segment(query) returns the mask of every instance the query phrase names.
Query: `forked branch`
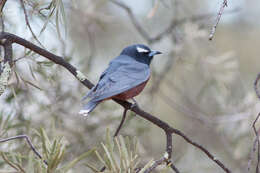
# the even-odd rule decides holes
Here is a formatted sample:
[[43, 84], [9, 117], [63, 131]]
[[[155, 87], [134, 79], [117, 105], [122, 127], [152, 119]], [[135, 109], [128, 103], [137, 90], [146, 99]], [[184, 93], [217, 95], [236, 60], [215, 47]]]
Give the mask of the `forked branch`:
[[[37, 156], [38, 158], [42, 160], [42, 156], [41, 155], [36, 149], [33, 145], [30, 139], [27, 135], [17, 135], [19, 136], [15, 136], [3, 139], [0, 139], [0, 143], [1, 143], [13, 140], [21, 139], [25, 139], [28, 144], [32, 150]], [[48, 165], [47, 161], [45, 160], [42, 161], [47, 165]]]

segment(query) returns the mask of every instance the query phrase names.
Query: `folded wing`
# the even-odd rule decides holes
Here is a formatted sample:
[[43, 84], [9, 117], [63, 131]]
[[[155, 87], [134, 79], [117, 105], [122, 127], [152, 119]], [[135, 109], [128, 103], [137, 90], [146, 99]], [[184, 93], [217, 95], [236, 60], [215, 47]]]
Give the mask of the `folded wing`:
[[150, 70], [148, 65], [136, 61], [130, 60], [125, 57], [124, 56], [124, 60], [119, 61], [116, 59], [112, 61], [107, 69], [102, 74], [98, 83], [87, 95], [87, 97], [89, 97], [94, 101], [99, 101], [116, 95], [126, 91], [137, 86], [142, 83], [148, 80], [150, 75]]

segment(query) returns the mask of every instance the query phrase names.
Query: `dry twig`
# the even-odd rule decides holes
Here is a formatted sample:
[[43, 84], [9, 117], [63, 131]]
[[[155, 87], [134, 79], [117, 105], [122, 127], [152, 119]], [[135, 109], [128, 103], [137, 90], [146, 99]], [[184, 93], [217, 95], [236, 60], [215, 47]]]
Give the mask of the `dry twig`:
[[128, 14], [129, 18], [130, 16], [131, 21], [142, 37], [149, 42], [151, 42], [152, 39], [151, 39], [149, 35], [138, 21], [137, 19], [130, 8], [128, 6], [121, 2], [114, 0], [109, 0], [113, 3], [124, 9]]
[[[194, 22], [206, 19], [206, 18], [210, 18], [216, 15], [211, 13], [210, 13], [195, 15], [196, 16], [187, 17], [180, 19], [173, 18], [169, 25], [162, 31], [153, 37], [150, 36], [143, 27], [138, 21], [136, 17], [134, 15], [130, 7], [129, 7], [125, 4], [116, 0], [110, 0], [111, 2], [120, 7], [126, 11], [131, 21], [138, 32], [149, 44], [155, 43], [155, 42], [159, 41], [166, 36], [172, 33], [173, 29], [178, 26], [182, 24], [187, 21], [191, 21]], [[211, 40], [212, 40], [216, 31], [217, 26], [224, 11], [224, 8], [227, 7], [227, 0], [224, 0], [220, 9], [215, 23], [213, 27], [212, 28], [209, 38]], [[238, 8], [234, 9], [227, 12], [230, 13], [236, 12], [240, 9]]]
[[260, 93], [258, 87], [258, 86], [260, 79], [260, 74], [259, 72], [254, 83], [254, 88], [257, 96], [260, 100]]
[[216, 31], [217, 26], [223, 13], [225, 7], [227, 7], [227, 0], [223, 0], [223, 2], [218, 13], [215, 23], [211, 30], [211, 32], [209, 36], [209, 40], [212, 40]]
[[[257, 130], [255, 125], [258, 120], [260, 116], [260, 112], [253, 123], [253, 126], [254, 132], [256, 136], [257, 150], [257, 162], [256, 169], [256, 173], [259, 173], [259, 169], [260, 157], [260, 147], [259, 134]], [[254, 145], [254, 149], [255, 151], [255, 147]]]
[[[34, 153], [42, 160], [42, 156], [40, 154], [33, 145], [30, 139], [27, 135], [17, 135], [19, 136], [15, 136], [3, 139], [0, 139], [0, 143], [6, 142], [11, 140], [22, 139], [26, 139], [26, 141]], [[47, 165], [48, 165], [47, 161], [45, 160], [42, 161]]]
[[118, 128], [117, 128], [115, 133], [114, 136], [115, 137], [119, 134], [119, 130], [120, 131], [125, 120], [128, 109], [124, 109], [123, 116], [119, 125]]
[[25, 6], [23, 0], [20, 0], [22, 8], [24, 13], [26, 25], [27, 25], [33, 37], [37, 42], [40, 46], [44, 48], [44, 47], [38, 39], [34, 32], [33, 31], [28, 18], [27, 12], [25, 8]]
[[2, 28], [1, 29], [3, 32], [5, 29], [5, 28], [3, 16], [3, 9], [7, 1], [8, 0], [1, 0], [0, 5], [0, 16]]

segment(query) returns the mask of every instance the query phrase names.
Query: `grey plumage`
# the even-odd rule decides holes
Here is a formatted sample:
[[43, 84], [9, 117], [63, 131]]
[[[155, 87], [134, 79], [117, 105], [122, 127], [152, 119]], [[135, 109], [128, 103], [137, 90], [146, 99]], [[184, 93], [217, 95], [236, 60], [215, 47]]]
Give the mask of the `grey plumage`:
[[81, 114], [85, 116], [87, 116], [91, 111], [92, 113], [93, 109], [102, 101], [94, 101], [90, 100], [86, 105], [85, 104], [82, 110], [80, 110], [79, 114]]
[[[129, 57], [125, 55], [121, 55], [111, 61], [108, 68], [103, 72], [101, 76], [97, 85], [93, 87], [83, 99], [84, 100], [88, 98], [92, 98], [91, 99], [86, 105], [85, 104], [82, 110], [87, 110], [84, 112], [90, 113], [97, 105], [102, 100], [113, 96], [128, 90], [144, 82], [149, 78], [150, 74], [150, 70], [148, 65], [140, 62], [135, 61], [133, 62], [130, 57]], [[82, 113], [84, 111], [81, 111], [81, 115]]]
[[149, 79], [150, 73], [149, 65], [135, 61], [132, 61], [130, 57], [124, 55], [120, 55], [120, 56], [113, 60], [110, 64], [106, 71], [103, 74], [97, 85], [95, 87], [87, 96], [93, 99], [93, 101], [97, 101], [105, 99], [123, 92], [128, 90], [144, 82]]
[[[143, 45], [133, 45], [124, 49], [119, 56], [113, 59], [110, 63], [107, 69], [102, 73], [98, 82], [88, 93], [87, 95], [83, 97], [83, 100], [89, 98], [91, 99], [84, 107], [80, 112], [82, 114], [88, 114], [103, 100], [119, 94], [129, 90], [145, 82], [149, 79], [150, 75], [150, 70], [149, 66], [154, 54], [159, 54], [161, 52], [152, 51], [147, 47]], [[143, 53], [137, 52], [137, 47], [141, 47], [147, 50], [147, 54]], [[153, 54], [150, 53], [156, 52]]]

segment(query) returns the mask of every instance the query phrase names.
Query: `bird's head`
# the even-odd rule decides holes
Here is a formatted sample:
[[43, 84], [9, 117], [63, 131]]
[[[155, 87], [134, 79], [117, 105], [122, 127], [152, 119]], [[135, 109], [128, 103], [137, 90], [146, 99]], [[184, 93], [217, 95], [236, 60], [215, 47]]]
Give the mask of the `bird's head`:
[[152, 60], [154, 55], [161, 54], [163, 54], [162, 53], [158, 51], [152, 50], [147, 46], [142, 44], [134, 44], [136, 45], [132, 45], [125, 48], [123, 50], [121, 53], [121, 55], [126, 55], [133, 58], [138, 61], [141, 62], [145, 63], [149, 65], [150, 65], [151, 61]]

